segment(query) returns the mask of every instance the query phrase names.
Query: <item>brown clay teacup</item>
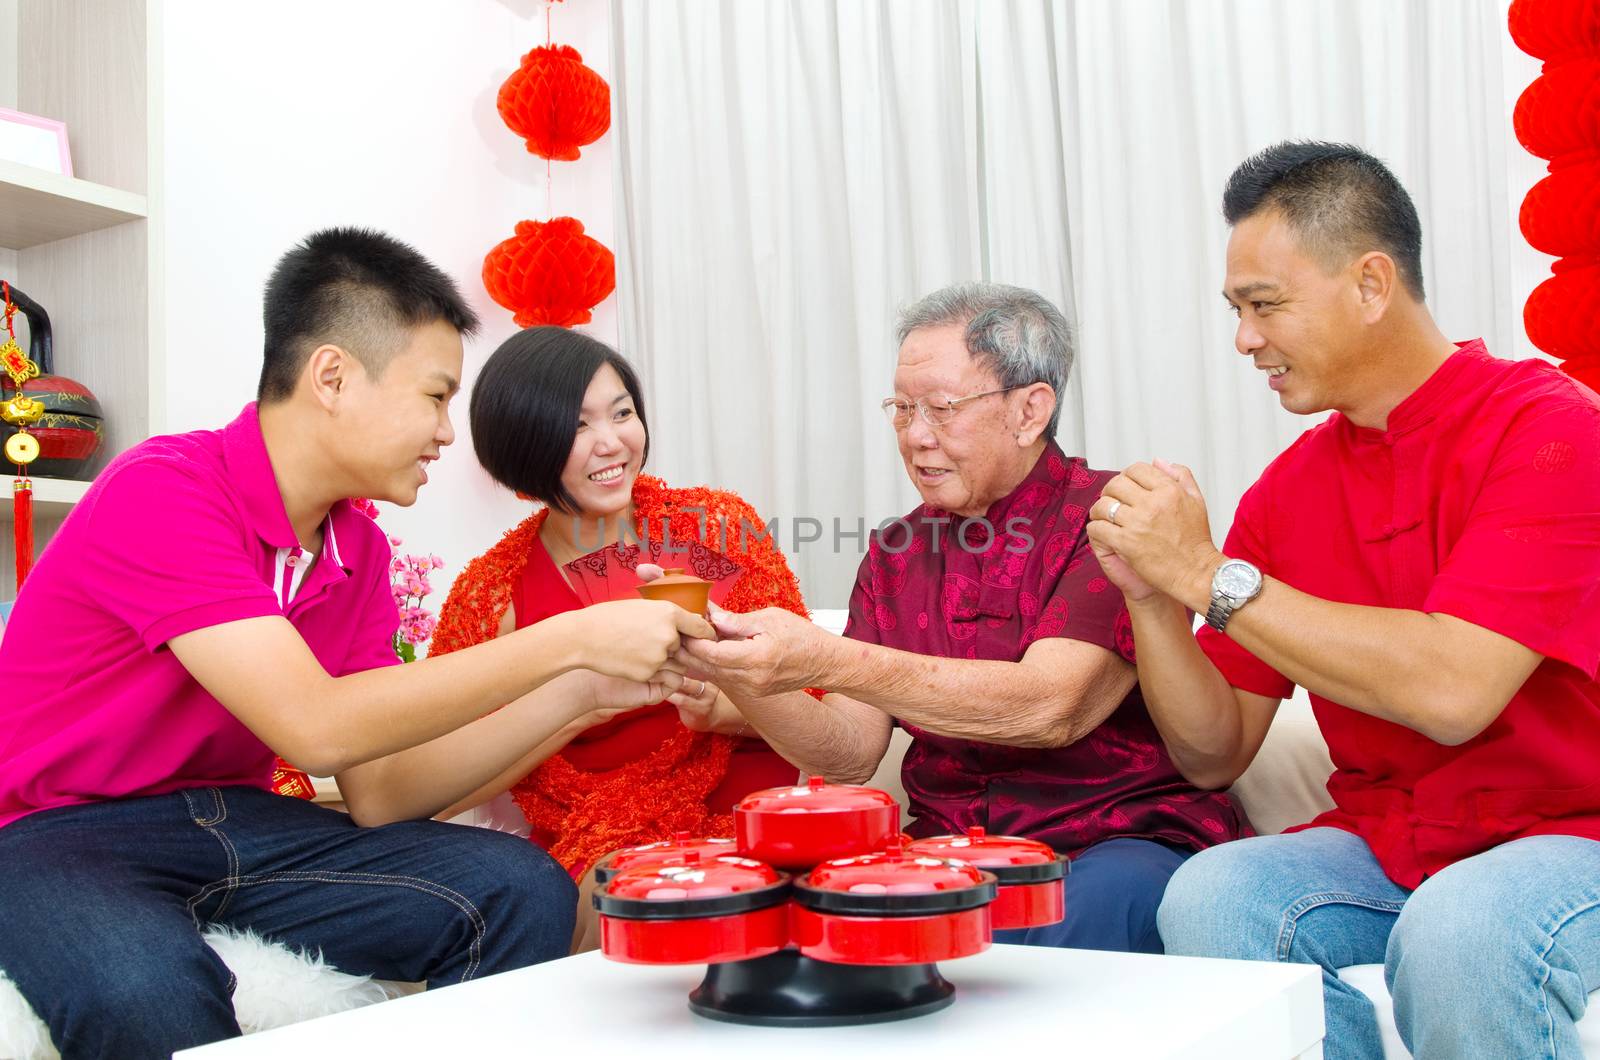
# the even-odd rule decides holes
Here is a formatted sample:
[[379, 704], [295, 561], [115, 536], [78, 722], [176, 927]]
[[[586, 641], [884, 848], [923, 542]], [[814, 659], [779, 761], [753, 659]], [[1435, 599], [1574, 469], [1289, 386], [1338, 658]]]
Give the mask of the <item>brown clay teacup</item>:
[[708, 611], [709, 593], [712, 583], [694, 576], [685, 574], [683, 568], [666, 568], [662, 578], [636, 587], [643, 598], [669, 601], [694, 614], [703, 615]]

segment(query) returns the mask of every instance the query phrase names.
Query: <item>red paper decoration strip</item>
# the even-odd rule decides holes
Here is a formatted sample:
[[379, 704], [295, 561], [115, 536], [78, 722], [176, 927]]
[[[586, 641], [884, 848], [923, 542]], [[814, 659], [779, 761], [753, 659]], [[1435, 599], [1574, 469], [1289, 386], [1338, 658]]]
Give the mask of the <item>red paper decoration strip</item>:
[[580, 53], [566, 45], [535, 47], [523, 57], [520, 67], [501, 86], [497, 101], [500, 117], [510, 129], [524, 139], [528, 151], [542, 158], [560, 161], [578, 160], [581, 147], [597, 141], [610, 127], [610, 91], [607, 82], [583, 63]]
[[585, 234], [582, 223], [571, 217], [557, 217], [546, 223], [525, 220], [516, 225], [514, 236], [498, 244], [485, 258], [483, 273], [484, 286], [498, 304], [514, 312], [517, 325], [525, 327], [543, 324], [565, 326], [590, 322], [593, 308], [615, 289], [615, 258], [608, 248]]
[[1522, 232], [1532, 247], [1558, 257], [1551, 276], [1531, 293], [1523, 310], [1527, 335], [1537, 347], [1562, 361], [1566, 372], [1600, 390], [1600, 0], [1514, 0], [1508, 15], [1509, 30], [1518, 47], [1544, 61], [1542, 74], [1520, 96], [1512, 119], [1517, 140], [1530, 152], [1549, 161], [1550, 176], [1540, 181], [1525, 198], [1518, 218]]

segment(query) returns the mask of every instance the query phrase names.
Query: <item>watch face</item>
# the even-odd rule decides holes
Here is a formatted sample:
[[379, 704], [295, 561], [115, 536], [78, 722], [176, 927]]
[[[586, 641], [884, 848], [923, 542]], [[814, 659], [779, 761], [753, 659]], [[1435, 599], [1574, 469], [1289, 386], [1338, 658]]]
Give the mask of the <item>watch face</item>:
[[1242, 561], [1230, 561], [1219, 567], [1215, 580], [1216, 587], [1226, 596], [1232, 598], [1247, 598], [1252, 596], [1258, 591], [1261, 581], [1259, 572], [1251, 565]]

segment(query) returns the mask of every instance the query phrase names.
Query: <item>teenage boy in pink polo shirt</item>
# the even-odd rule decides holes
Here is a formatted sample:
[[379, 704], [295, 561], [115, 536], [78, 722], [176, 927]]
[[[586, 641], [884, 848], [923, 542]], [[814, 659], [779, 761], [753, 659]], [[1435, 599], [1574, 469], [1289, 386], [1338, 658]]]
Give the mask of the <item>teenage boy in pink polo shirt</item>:
[[[316, 952], [345, 971], [445, 985], [565, 955], [576, 901], [570, 877], [542, 850], [516, 837], [426, 819], [588, 718], [658, 701], [682, 681], [666, 661], [683, 636], [711, 636], [705, 622], [668, 604], [639, 600], [581, 609], [460, 653], [399, 668], [390, 646], [399, 618], [389, 590], [387, 539], [349, 497], [412, 504], [432, 462], [455, 435], [447, 412], [462, 372], [462, 340], [478, 323], [451, 281], [412, 249], [376, 232], [346, 229], [318, 232], [281, 259], [265, 291], [265, 361], [256, 403], [223, 429], [150, 439], [114, 460], [63, 524], [18, 598], [0, 654], [0, 966], [46, 1022], [63, 1057], [150, 1057], [239, 1034], [230, 999], [233, 976], [201, 939], [201, 927], [220, 922]], [[274, 752], [315, 773], [337, 775], [350, 815], [269, 792]]]

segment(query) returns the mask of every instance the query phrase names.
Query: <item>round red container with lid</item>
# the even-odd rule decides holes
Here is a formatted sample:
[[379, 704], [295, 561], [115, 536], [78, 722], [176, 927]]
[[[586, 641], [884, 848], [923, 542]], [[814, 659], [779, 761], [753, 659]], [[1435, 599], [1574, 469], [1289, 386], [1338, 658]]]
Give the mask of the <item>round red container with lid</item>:
[[1070, 863], [1045, 844], [1021, 837], [988, 835], [982, 827], [972, 827], [963, 835], [947, 835], [916, 840], [907, 847], [907, 852], [964, 861], [990, 873], [996, 878], [999, 893], [989, 909], [992, 929], [997, 931], [1059, 923], [1064, 917], [1064, 879]]
[[899, 836], [899, 806], [892, 796], [878, 789], [849, 785], [829, 785], [821, 777], [812, 777], [806, 785], [767, 789], [746, 795], [734, 809], [736, 840], [739, 853], [790, 871], [808, 869], [824, 861], [882, 850]]
[[678, 831], [671, 839], [644, 845], [619, 849], [607, 855], [596, 864], [594, 872], [596, 884], [605, 884], [620, 870], [646, 865], [651, 866], [667, 864], [680, 861], [691, 851], [699, 855], [702, 861], [725, 855], [735, 855], [737, 850], [733, 839], [717, 837], [695, 837], [686, 831]]
[[992, 941], [988, 907], [996, 893], [995, 877], [963, 861], [916, 854], [899, 849], [828, 861], [795, 882], [790, 932], [803, 957], [844, 964], [871, 965], [923, 964], [973, 955], [987, 949]]
[[704, 860], [692, 849], [672, 864], [640, 865], [617, 871], [592, 899], [600, 914], [601, 949], [607, 958], [627, 963], [658, 964], [696, 964], [743, 960], [772, 954], [788, 944], [789, 877], [762, 862], [729, 854]]

